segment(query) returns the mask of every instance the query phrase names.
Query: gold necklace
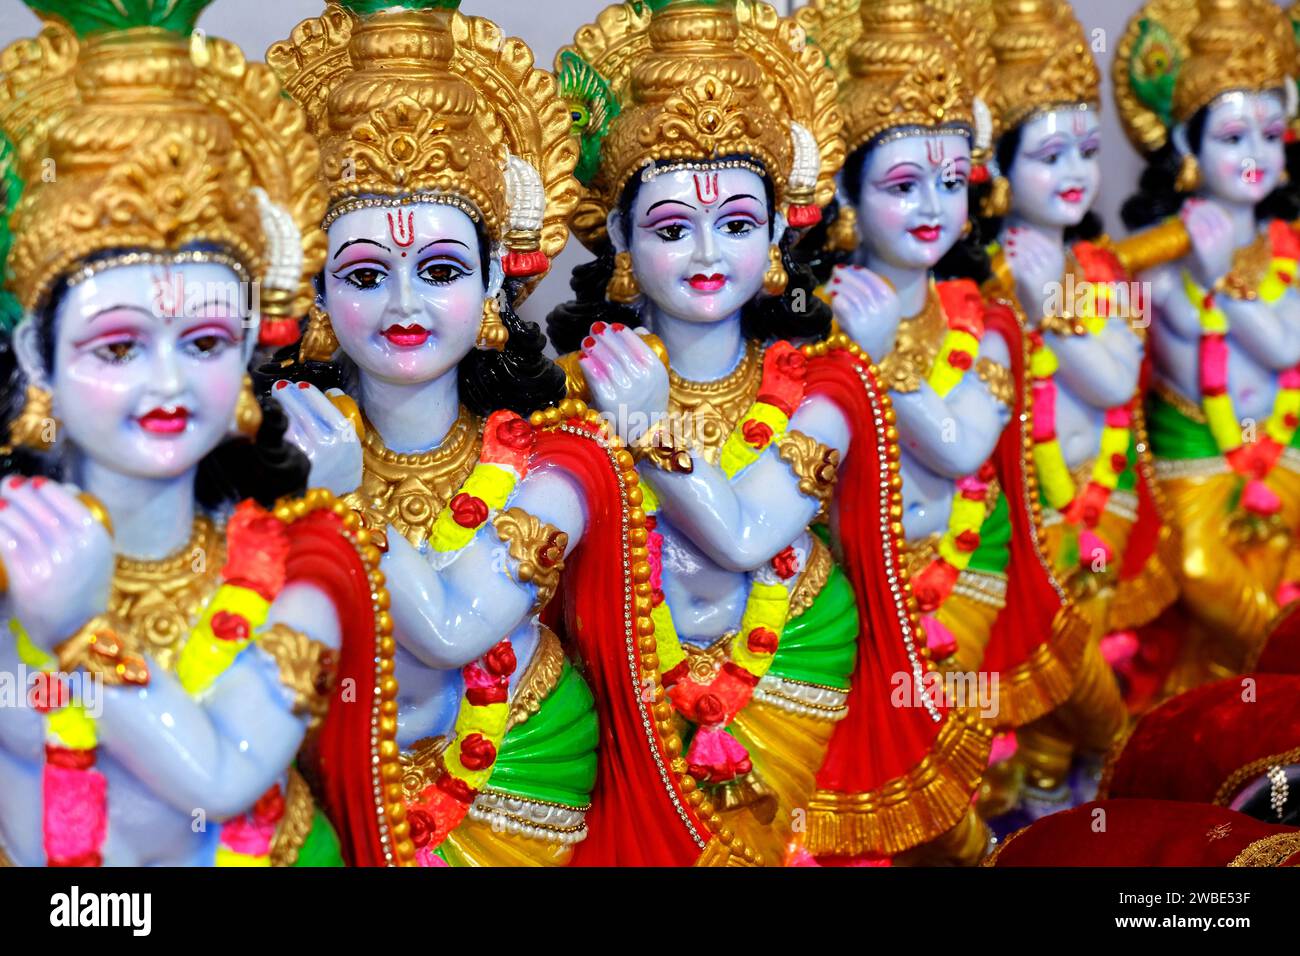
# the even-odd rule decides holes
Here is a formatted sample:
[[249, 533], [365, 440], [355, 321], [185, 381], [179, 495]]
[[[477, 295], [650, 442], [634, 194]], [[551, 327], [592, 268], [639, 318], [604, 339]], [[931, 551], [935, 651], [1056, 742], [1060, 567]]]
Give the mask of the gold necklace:
[[219, 574], [225, 562], [226, 543], [224, 535], [207, 516], [196, 516], [188, 543], [170, 556], [154, 561], [117, 556], [109, 608], [110, 613], [128, 625], [120, 635], [130, 651], [147, 653], [159, 666], [169, 671], [173, 669], [176, 654], [198, 620], [205, 605], [220, 583]]
[[756, 399], [762, 375], [762, 348], [756, 341], [746, 341], [744, 353], [736, 369], [719, 379], [701, 382], [685, 379], [669, 368], [670, 389], [669, 412], [678, 418], [676, 427], [687, 429], [692, 440], [701, 447], [703, 458], [716, 465], [722, 447], [732, 430]]
[[900, 322], [894, 346], [878, 364], [879, 380], [891, 391], [902, 393], [915, 392], [932, 368], [947, 329], [947, 321], [933, 281], [931, 281], [923, 308], [916, 316]]
[[363, 475], [361, 489], [344, 497], [346, 504], [362, 513], [372, 533], [382, 535], [390, 524], [419, 549], [427, 538], [434, 520], [477, 463], [481, 447], [481, 420], [462, 405], [458, 417], [440, 446], [427, 452], [407, 454], [389, 451], [369, 420], [365, 418], [365, 436], [363, 442]]

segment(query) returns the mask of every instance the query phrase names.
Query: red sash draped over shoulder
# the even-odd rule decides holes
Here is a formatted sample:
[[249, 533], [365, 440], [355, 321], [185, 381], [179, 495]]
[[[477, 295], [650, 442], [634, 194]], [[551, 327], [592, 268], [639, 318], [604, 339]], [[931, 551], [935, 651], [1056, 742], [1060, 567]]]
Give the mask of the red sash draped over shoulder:
[[929, 706], [925, 675], [932, 672], [917, 637], [915, 611], [901, 571], [901, 498], [897, 441], [891, 439], [894, 409], [866, 363], [845, 351], [833, 348], [809, 362], [806, 394], [824, 397], [839, 406], [854, 431], [837, 480], [839, 532], [844, 568], [854, 588], [860, 621], [856, 661], [845, 716], [835, 727], [809, 808], [808, 850], [820, 856], [893, 855], [939, 836], [962, 820], [988, 759], [989, 734], [972, 714]]
[[1029, 408], [1028, 343], [1014, 311], [1006, 303], [995, 300], [985, 306], [985, 329], [1003, 337], [1009, 348], [1016, 403], [1009, 422], [994, 452], [994, 464], [1007, 501], [1011, 531], [1006, 600], [993, 625], [982, 666], [988, 673], [998, 673], [996, 713], [991, 722], [998, 728], [1017, 728], [1043, 715], [1068, 698], [1090, 633], [1087, 619], [1069, 602], [1052, 574], [1037, 537], [1038, 487], [1031, 470]]
[[291, 548], [287, 564], [287, 582], [311, 584], [326, 594], [336, 610], [342, 635], [337, 674], [328, 712], [316, 735], [305, 742], [299, 765], [339, 836], [344, 862], [364, 867], [414, 862], [414, 849], [399, 818], [403, 815], [400, 775], [395, 737], [396, 683], [392, 675], [394, 647], [372, 597], [382, 586], [371, 576], [379, 558], [364, 533], [345, 526], [341, 516], [322, 508], [302, 516], [290, 526]]
[[702, 863], [755, 860], [737, 841], [715, 837], [707, 823], [713, 809], [684, 774], [680, 740], [673, 727], [671, 705], [666, 701], [655, 661], [644, 519], [631, 458], [624, 452], [611, 452], [599, 440], [592, 426], [570, 425], [581, 433], [543, 432], [537, 442], [539, 460], [558, 466], [579, 483], [589, 511], [583, 539], [566, 560], [562, 588], [548, 609], [547, 619], [563, 620], [561, 629], [595, 698], [600, 730], [596, 781], [587, 818], [587, 836], [575, 849], [572, 866], [687, 866]]

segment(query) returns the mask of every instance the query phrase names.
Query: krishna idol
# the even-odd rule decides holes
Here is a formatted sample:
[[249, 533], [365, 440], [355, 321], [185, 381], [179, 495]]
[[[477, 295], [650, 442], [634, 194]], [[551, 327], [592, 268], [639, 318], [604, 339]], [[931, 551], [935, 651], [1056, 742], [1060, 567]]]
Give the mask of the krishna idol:
[[[562, 248], [579, 190], [572, 174], [579, 150], [553, 76], [535, 67], [528, 46], [446, 0], [358, 2], [327, 6], [270, 49], [267, 59], [305, 110], [321, 145], [329, 205], [322, 224], [329, 248], [298, 370], [271, 387], [291, 419], [289, 437], [312, 459], [312, 477], [345, 497], [381, 544], [394, 635], [387, 669], [378, 675], [384, 705], [374, 717], [354, 707], [324, 729], [312, 760], [353, 862], [440, 865], [555, 865], [582, 860], [757, 862], [757, 853], [711, 821], [677, 758], [683, 748], [666, 710], [651, 639], [648, 534], [631, 456], [582, 403], [564, 401], [564, 373], [542, 355], [543, 337], [512, 311]], [[380, 784], [371, 791], [370, 761], [380, 763]], [[343, 386], [321, 392], [308, 378]]]
[[1146, 259], [1165, 262], [1142, 273], [1151, 290], [1153, 377], [1147, 419], [1165, 516], [1181, 539], [1176, 565], [1182, 600], [1175, 608], [1182, 645], [1166, 690], [1171, 692], [1249, 668], [1280, 605], [1295, 599], [1300, 572], [1294, 541], [1300, 518], [1300, 460], [1296, 448], [1300, 415], [1300, 298], [1294, 287], [1300, 247], [1286, 193], [1285, 136], [1295, 105], [1295, 44], [1289, 22], [1273, 4], [1253, 0], [1156, 0], [1132, 20], [1117, 52], [1114, 75], [1119, 113], [1130, 138], [1151, 160], [1138, 193], [1123, 207], [1131, 228], [1178, 216], [1153, 233], [1182, 239], [1172, 255], [1147, 250]]
[[[988, 181], [986, 162], [993, 133], [991, 115], [980, 94], [989, 92], [992, 68], [985, 16], [928, 3], [822, 0], [805, 10], [800, 19], [840, 72], [849, 155], [842, 178], [844, 201], [833, 231], [852, 238], [854, 264], [836, 268], [827, 290], [839, 327], [877, 363], [897, 413], [901, 435], [905, 553], [929, 648], [947, 670], [989, 674], [986, 716], [991, 726], [1008, 731], [1041, 716], [1069, 697], [1087, 628], [1042, 558], [1034, 476], [1025, 462], [1027, 385], [1022, 336], [1008, 304], [985, 298], [972, 278], [936, 280], [941, 275], [961, 274], [963, 262], [983, 256], [969, 208], [970, 184]], [[973, 836], [965, 852], [978, 856]]]
[[[5, 235], [7, 281], [21, 308], [21, 321], [3, 334], [9, 443], [0, 493], [0, 558], [4, 572], [0, 669], [27, 675], [18, 705], [0, 707], [0, 856], [20, 865], [338, 865], [339, 844], [293, 764], [324, 715], [334, 681], [369, 668], [385, 601], [375, 550], [344, 506], [325, 492], [275, 500], [302, 487], [307, 463], [284, 440], [284, 417], [254, 400], [246, 368], [262, 327], [273, 343], [309, 304], [309, 284], [324, 255], [313, 228], [324, 208], [316, 151], [301, 116], [265, 66], [247, 63], [235, 45], [191, 32], [204, 3], [48, 2], [28, 4], [49, 20], [41, 34], [0, 52], [0, 126], [16, 150], [18, 178], [6, 177], [8, 199], [26, 181]], [[361, 665], [346, 664], [361, 647]]]
[[[792, 232], [817, 224], [843, 156], [833, 78], [798, 26], [763, 3], [658, 0], [609, 6], [557, 58], [584, 152], [587, 191], [572, 220], [577, 236], [601, 258], [574, 276], [579, 300], [551, 315], [552, 335], [578, 352], [563, 359], [574, 391], [589, 396], [635, 450], [648, 529], [651, 571], [648, 593], [657, 663], [674, 720], [686, 736], [681, 761], [697, 789], [691, 795], [771, 862], [890, 858], [920, 844], [979, 829], [968, 809], [988, 752], [989, 735], [965, 709], [949, 709], [932, 688], [932, 671], [900, 559], [900, 479], [894, 415], [867, 362], [845, 348], [790, 342], [825, 337], [830, 315], [788, 271]], [[842, 559], [834, 559], [817, 523], [827, 513]]]
[[1127, 712], [1119, 684], [1101, 652], [1101, 636], [1149, 623], [1173, 600], [1175, 585], [1160, 559], [1156, 545], [1169, 542], [1156, 514], [1151, 463], [1138, 391], [1143, 355], [1142, 303], [1091, 208], [1101, 181], [1100, 77], [1082, 29], [1064, 0], [996, 4], [994, 112], [1000, 135], [996, 144], [993, 190], [985, 200], [984, 234], [998, 239], [992, 248], [992, 291], [1015, 302], [1029, 336], [1029, 373], [1033, 395], [1031, 459], [1040, 489], [1045, 541], [1057, 574], [1090, 621], [1090, 638], [1072, 697], [1050, 715], [1020, 728], [1011, 778], [1025, 777], [1034, 807], [1057, 808], [1070, 796], [1066, 783], [1074, 746], [1094, 754], [1105, 753], [1126, 724]]

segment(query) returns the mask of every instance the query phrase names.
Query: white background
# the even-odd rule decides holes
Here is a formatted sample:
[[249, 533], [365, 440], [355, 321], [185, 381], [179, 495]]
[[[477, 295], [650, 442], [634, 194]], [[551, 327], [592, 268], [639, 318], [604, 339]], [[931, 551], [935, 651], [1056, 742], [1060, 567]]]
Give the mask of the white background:
[[[1131, 14], [1142, 4], [1137, 0], [1092, 0], [1075, 3], [1076, 12], [1091, 37], [1104, 76], [1104, 159], [1102, 191], [1098, 209], [1112, 234], [1123, 234], [1118, 212], [1120, 204], [1133, 190], [1143, 164], [1124, 137], [1111, 106], [1110, 67], [1113, 51]], [[569, 42], [578, 27], [594, 18], [606, 4], [603, 0], [464, 0], [462, 12], [492, 19], [508, 34], [524, 37], [534, 49], [539, 65], [550, 67], [557, 49]], [[320, 14], [325, 0], [217, 0], [201, 17], [200, 25], [210, 33], [238, 42], [250, 58], [259, 58], [270, 44], [285, 37], [299, 20]], [[554, 304], [569, 297], [567, 282], [572, 266], [587, 257], [576, 241], [570, 245], [522, 311], [527, 318], [540, 321]], [[39, 19], [18, 0], [0, 0], [0, 47], [39, 30]], [[802, 4], [803, 0], [769, 0], [784, 13]]]

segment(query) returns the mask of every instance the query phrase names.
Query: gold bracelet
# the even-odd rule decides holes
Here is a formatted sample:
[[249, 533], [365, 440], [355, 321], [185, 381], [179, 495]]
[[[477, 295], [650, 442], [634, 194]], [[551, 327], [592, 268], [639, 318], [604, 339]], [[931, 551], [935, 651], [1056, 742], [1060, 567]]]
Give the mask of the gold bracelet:
[[121, 637], [122, 625], [105, 615], [97, 615], [89, 620], [73, 635], [54, 649], [60, 672], [69, 674], [80, 668], [111, 686], [147, 686], [150, 678], [148, 666], [144, 658], [130, 651]]
[[833, 449], [798, 431], [791, 430], [777, 444], [779, 457], [789, 464], [799, 481], [799, 491], [804, 495], [818, 499], [824, 508], [831, 499], [838, 473], [840, 450]]
[[681, 474], [691, 474], [694, 469], [693, 459], [689, 450], [677, 444], [676, 438], [668, 427], [661, 423], [645, 433], [632, 443], [631, 450], [635, 459], [639, 461], [645, 461], [666, 472]]

